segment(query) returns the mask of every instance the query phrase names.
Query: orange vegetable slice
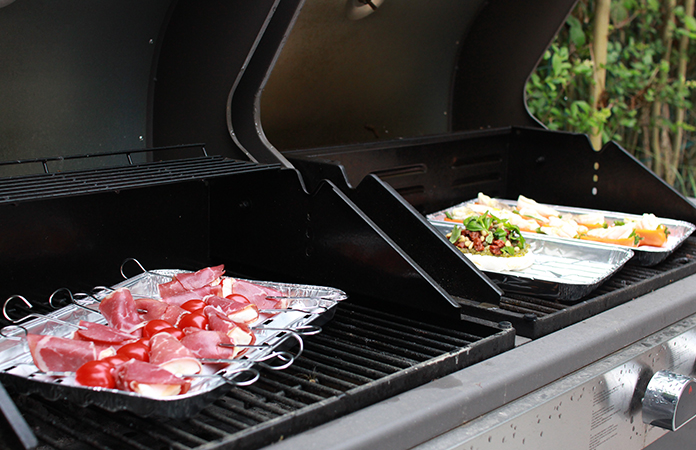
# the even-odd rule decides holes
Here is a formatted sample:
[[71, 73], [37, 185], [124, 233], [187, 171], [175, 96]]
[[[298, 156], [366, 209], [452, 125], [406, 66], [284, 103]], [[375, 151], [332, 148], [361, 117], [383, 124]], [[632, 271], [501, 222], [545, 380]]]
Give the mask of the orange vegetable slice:
[[651, 246], [662, 247], [667, 240], [667, 231], [665, 225], [660, 225], [656, 230], [636, 229], [636, 234], [642, 238], [639, 244], [639, 246], [647, 245]]
[[636, 247], [635, 241], [634, 237], [618, 239], [603, 238], [599, 237], [584, 235], [579, 235], [579, 239], [592, 241], [597, 242], [606, 243], [631, 247]]

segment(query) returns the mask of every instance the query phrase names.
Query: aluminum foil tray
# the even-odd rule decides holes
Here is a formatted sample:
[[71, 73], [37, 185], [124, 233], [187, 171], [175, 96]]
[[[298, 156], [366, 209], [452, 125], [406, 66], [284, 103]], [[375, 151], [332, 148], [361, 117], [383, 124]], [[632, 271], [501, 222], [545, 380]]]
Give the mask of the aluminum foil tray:
[[[529, 268], [518, 271], [484, 271], [488, 277], [506, 292], [522, 294], [548, 299], [566, 302], [576, 302], [592, 292], [628, 262], [634, 254], [630, 248], [615, 246], [607, 247], [573, 239], [562, 239], [544, 236], [533, 235], [525, 238], [535, 258], [534, 264]], [[432, 224], [443, 234], [448, 234], [456, 223], [437, 223]]]
[[[271, 354], [293, 342], [292, 333], [277, 330], [255, 331], [257, 343], [267, 343], [268, 347], [251, 349], [232, 364], [204, 364], [204, 375], [210, 376], [193, 378], [190, 390], [184, 394], [166, 397], [148, 397], [140, 394], [113, 389], [85, 387], [76, 384], [73, 377], [53, 377], [41, 374], [33, 363], [23, 331], [16, 327], [7, 327], [3, 333], [8, 338], [0, 338], [0, 378], [5, 385], [12, 386], [21, 392], [38, 394], [50, 400], [67, 400], [82, 406], [95, 405], [112, 412], [126, 410], [144, 417], [176, 418], [181, 419], [191, 417], [233, 387], [223, 376], [231, 379], [252, 368]], [[261, 326], [280, 329], [294, 329], [305, 326], [323, 324], [334, 315], [336, 303], [348, 297], [343, 291], [327, 287], [246, 280], [256, 284], [273, 288], [293, 299], [288, 306], [299, 311], [284, 312], [269, 318], [261, 318], [250, 326]], [[72, 336], [76, 327], [54, 322], [51, 318], [74, 324], [82, 320], [105, 324], [105, 319], [98, 313], [73, 304], [46, 315], [21, 324], [28, 332], [66, 337]], [[130, 289], [134, 297], [159, 298], [157, 285], [171, 280], [173, 275], [185, 271], [177, 270], [152, 270], [126, 280], [114, 286], [114, 290], [125, 286]], [[96, 309], [97, 301], [81, 300], [82, 305]], [[97, 295], [98, 300], [107, 294]]]
[[[660, 222], [669, 228], [670, 234], [666, 243], [663, 247], [645, 246], [633, 248], [634, 256], [630, 263], [648, 267], [660, 263], [672, 253], [692, 234], [696, 227], [688, 222], [659, 217]], [[641, 218], [637, 215], [598, 210], [560, 206], [544, 204], [553, 208], [562, 213], [580, 214], [597, 213], [603, 214], [606, 219], [615, 220], [627, 218]], [[428, 215], [427, 219], [433, 223], [441, 223], [452, 224], [453, 222], [445, 220], [445, 213], [468, 204], [475, 203], [477, 199], [473, 199]], [[514, 208], [518, 202], [512, 200], [507, 200], [495, 199]], [[626, 248], [622, 246], [606, 243], [595, 243], [598, 245], [615, 248]], [[528, 232], [522, 232], [526, 239], [539, 234]], [[577, 239], [569, 238], [556, 238], [568, 241], [577, 241]]]

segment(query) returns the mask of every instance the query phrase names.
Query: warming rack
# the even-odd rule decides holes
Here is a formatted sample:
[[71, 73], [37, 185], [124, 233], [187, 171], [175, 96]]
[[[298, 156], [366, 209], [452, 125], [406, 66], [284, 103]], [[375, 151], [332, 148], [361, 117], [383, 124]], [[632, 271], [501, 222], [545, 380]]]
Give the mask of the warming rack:
[[[242, 172], [250, 172], [280, 167], [280, 164], [260, 164], [231, 159], [217, 155], [209, 156], [203, 144], [190, 145], [94, 154], [0, 162], [0, 169], [18, 165], [25, 167], [40, 165], [44, 173], [37, 174], [0, 178], [0, 204], [6, 202], [14, 202], [38, 198], [42, 199], [112, 191], [133, 188], [177, 183], [182, 181], [230, 175]], [[125, 164], [100, 169], [59, 172], [52, 171], [51, 166], [57, 162], [100, 158], [113, 157], [122, 159]], [[143, 153], [166, 156], [167, 152], [184, 149], [201, 152], [203, 156], [197, 156], [184, 159], [168, 160], [134, 163], [131, 155]]]

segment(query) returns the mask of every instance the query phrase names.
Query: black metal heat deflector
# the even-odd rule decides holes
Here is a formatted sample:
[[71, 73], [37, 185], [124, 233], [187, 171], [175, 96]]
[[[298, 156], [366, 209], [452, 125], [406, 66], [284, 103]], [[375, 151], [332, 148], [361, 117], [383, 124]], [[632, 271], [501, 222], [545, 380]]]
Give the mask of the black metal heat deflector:
[[266, 279], [327, 284], [351, 291], [397, 299], [408, 304], [427, 303], [430, 310], [439, 310], [443, 315], [458, 316], [458, 305], [442, 287], [341, 192], [329, 183], [322, 183], [313, 194], [307, 193], [297, 172], [291, 169], [281, 170], [279, 164], [254, 164], [212, 155], [187, 159], [137, 164], [114, 168], [33, 175], [0, 180], [0, 204], [3, 220], [0, 224], [0, 268], [5, 276], [0, 292], [5, 298], [19, 293], [38, 303], [56, 289], [66, 287], [76, 291], [115, 282], [111, 275], [126, 258], [136, 257], [146, 268], [171, 268], [194, 269], [211, 264], [227, 263], [230, 268]]
[[345, 302], [340, 305], [334, 318], [324, 326], [321, 334], [305, 338], [307, 350], [289, 369], [278, 372], [265, 370], [258, 382], [247, 388], [235, 389], [190, 420], [178, 421], [139, 418], [127, 413], [108, 413], [96, 408], [84, 409], [60, 402], [49, 402], [38, 398], [13, 395], [46, 449], [69, 449], [82, 442], [89, 448], [125, 448], [147, 449], [168, 447], [177, 448], [257, 448], [371, 404], [512, 348], [515, 337], [511, 329], [503, 330], [478, 321], [448, 321], [438, 318], [435, 323], [428, 318], [419, 320], [409, 319], [406, 310], [394, 314]]

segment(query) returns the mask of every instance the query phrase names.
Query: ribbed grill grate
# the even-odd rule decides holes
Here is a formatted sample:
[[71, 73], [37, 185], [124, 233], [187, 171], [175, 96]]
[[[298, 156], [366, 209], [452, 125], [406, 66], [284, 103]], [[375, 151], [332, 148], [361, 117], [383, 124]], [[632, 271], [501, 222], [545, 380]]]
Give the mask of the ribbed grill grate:
[[[482, 316], [495, 321], [511, 321], [519, 334], [531, 338], [537, 338], [589, 317], [595, 314], [666, 285], [672, 281], [696, 273], [696, 237], [690, 237], [671, 256], [661, 263], [652, 267], [642, 267], [628, 264], [588, 296], [575, 304], [565, 304], [561, 302], [546, 301], [521, 295], [510, 295], [503, 298], [499, 307], [494, 312], [480, 308], [476, 311]], [[469, 310], [469, 314], [480, 315]]]
[[[41, 449], [180, 449], [225, 447], [256, 448], [343, 414], [400, 392], [474, 362], [468, 359], [474, 348], [485, 347], [500, 337], [496, 328], [464, 325], [466, 332], [394, 315], [343, 302], [319, 335], [305, 337], [305, 351], [293, 365], [282, 371], [262, 370], [262, 377], [252, 386], [234, 389], [192, 419], [182, 421], [143, 419], [128, 413], [109, 413], [94, 407], [84, 408], [34, 397], [12, 395], [41, 442]], [[484, 359], [508, 348], [504, 346], [495, 346], [482, 351], [479, 359]], [[448, 367], [445, 372], [434, 375], [428, 370], [438, 364]], [[404, 369], [416, 369], [403, 381]], [[461, 360], [452, 367], [454, 359]]]
[[43, 198], [52, 198], [126, 189], [147, 186], [169, 184], [189, 180], [193, 180], [232, 175], [236, 173], [265, 170], [271, 167], [279, 167], [279, 165], [267, 165], [229, 159], [219, 156], [206, 156], [182, 160], [154, 162], [135, 165], [74, 172], [43, 174], [0, 179], [0, 204]]

